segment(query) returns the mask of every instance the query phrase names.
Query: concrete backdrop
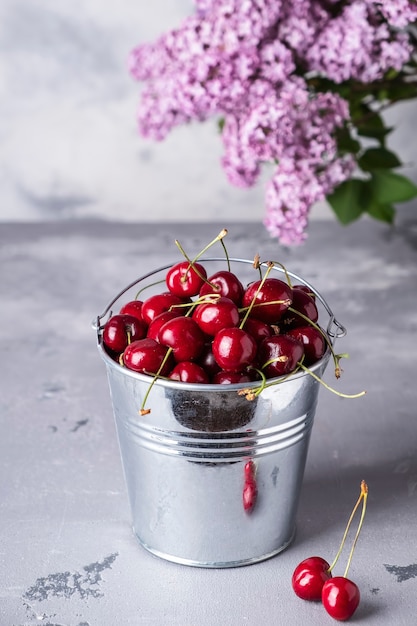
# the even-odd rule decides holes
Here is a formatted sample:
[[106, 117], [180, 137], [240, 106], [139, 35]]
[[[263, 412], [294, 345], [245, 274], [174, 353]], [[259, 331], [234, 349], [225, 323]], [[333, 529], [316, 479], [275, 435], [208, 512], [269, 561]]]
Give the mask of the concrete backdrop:
[[[157, 144], [140, 138], [136, 129], [135, 117], [140, 88], [127, 73], [127, 56], [132, 47], [178, 24], [193, 8], [192, 0], [154, 0], [147, 2], [124, 0], [60, 0], [0, 0], [0, 220], [32, 221], [83, 218], [119, 219], [128, 221], [183, 220], [261, 220], [264, 212], [263, 197], [263, 180], [252, 190], [236, 189], [228, 183], [220, 165], [221, 141], [217, 135], [215, 121], [176, 129], [165, 142]], [[415, 138], [416, 104], [412, 103], [395, 108], [387, 118], [397, 126], [389, 145], [400, 153], [407, 166], [404, 172], [417, 181]], [[324, 203], [313, 208], [312, 217], [332, 217], [331, 211]]]

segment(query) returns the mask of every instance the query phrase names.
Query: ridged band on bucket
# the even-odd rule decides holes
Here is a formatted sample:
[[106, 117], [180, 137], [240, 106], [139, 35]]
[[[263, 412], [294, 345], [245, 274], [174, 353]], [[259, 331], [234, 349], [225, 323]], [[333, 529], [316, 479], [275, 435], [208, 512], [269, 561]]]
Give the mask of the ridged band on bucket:
[[156, 428], [148, 424], [141, 423], [136, 419], [128, 418], [123, 425], [129, 435], [136, 444], [156, 453], [177, 456], [195, 461], [224, 462], [230, 460], [243, 460], [256, 455], [257, 457], [275, 452], [296, 444], [306, 436], [312, 427], [313, 417], [312, 414], [300, 416], [284, 425], [280, 425], [257, 432], [223, 434], [191, 433], [175, 431], [167, 431]]

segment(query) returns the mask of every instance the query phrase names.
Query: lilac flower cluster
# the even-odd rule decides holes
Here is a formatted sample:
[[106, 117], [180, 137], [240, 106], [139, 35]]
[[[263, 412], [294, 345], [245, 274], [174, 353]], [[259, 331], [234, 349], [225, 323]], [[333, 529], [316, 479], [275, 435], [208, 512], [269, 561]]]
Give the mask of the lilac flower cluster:
[[311, 86], [311, 78], [315, 76], [328, 79], [336, 84], [352, 79], [365, 83], [381, 79], [388, 69], [400, 69], [410, 57], [412, 49], [408, 34], [402, 27], [417, 19], [417, 3], [412, 0], [234, 0], [195, 0], [196, 12], [184, 20], [180, 27], [164, 34], [155, 42], [141, 44], [132, 51], [130, 58], [130, 72], [135, 79], [144, 83], [138, 114], [139, 131], [145, 137], [160, 141], [177, 125], [218, 116], [223, 120], [222, 137], [224, 146], [223, 167], [230, 182], [246, 188], [256, 183], [263, 163], [273, 163], [273, 172], [266, 189], [266, 228], [284, 244], [297, 244], [305, 240], [310, 207], [316, 202], [323, 199], [352, 174], [356, 163], [351, 155], [339, 155], [335, 131], [349, 120], [349, 103], [336, 93], [316, 91]]

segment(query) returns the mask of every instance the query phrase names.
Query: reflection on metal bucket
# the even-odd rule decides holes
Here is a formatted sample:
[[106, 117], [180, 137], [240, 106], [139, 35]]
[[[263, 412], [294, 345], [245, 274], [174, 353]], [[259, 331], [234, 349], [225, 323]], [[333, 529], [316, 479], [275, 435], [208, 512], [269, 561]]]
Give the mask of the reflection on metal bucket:
[[257, 398], [250, 402], [236, 392], [232, 394], [223, 391], [218, 391], [214, 395], [198, 392], [194, 392], [189, 387], [185, 390], [166, 389], [166, 396], [171, 402], [171, 409], [174, 416], [181, 425], [194, 430], [205, 432], [225, 432], [244, 426], [252, 420], [257, 403]]
[[[266, 559], [284, 550], [294, 538], [296, 514], [320, 383], [306, 372], [298, 373], [273, 386], [267, 387], [253, 402], [238, 394], [238, 390], [251, 385], [203, 385], [157, 380], [153, 386], [148, 401], [152, 413], [140, 417], [139, 411], [151, 381], [150, 377], [130, 371], [116, 363], [103, 349], [101, 335], [102, 326], [97, 323], [99, 350], [106, 365], [123, 466], [131, 509], [134, 531], [140, 543], [153, 554], [175, 562], [193, 566], [221, 568], [245, 565]], [[249, 512], [243, 502], [246, 466], [250, 459], [256, 473], [256, 498]], [[310, 369], [321, 378], [331, 354], [328, 350], [323, 359]], [[343, 330], [330, 314], [329, 326]]]

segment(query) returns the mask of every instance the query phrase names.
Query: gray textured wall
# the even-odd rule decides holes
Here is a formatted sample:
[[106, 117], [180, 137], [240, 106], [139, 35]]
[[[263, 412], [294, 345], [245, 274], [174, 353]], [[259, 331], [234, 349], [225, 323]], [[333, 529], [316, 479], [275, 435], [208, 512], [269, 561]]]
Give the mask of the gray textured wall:
[[[214, 122], [176, 129], [165, 142], [157, 144], [141, 139], [136, 132], [135, 115], [140, 89], [127, 73], [127, 56], [132, 47], [177, 24], [192, 8], [192, 0], [154, 0], [147, 2], [124, 0], [76, 0], [61, 2], [54, 0], [0, 0], [0, 220], [47, 220], [89, 217], [129, 220], [206, 220], [222, 218], [229, 220], [261, 220], [264, 211], [262, 181], [252, 190], [240, 190], [230, 186], [220, 166], [221, 145]], [[391, 143], [411, 166], [407, 171], [416, 179], [414, 128], [416, 123], [416, 107], [413, 103], [393, 112], [390, 119], [399, 124]], [[327, 216], [331, 212], [324, 206], [317, 206], [312, 216]]]

